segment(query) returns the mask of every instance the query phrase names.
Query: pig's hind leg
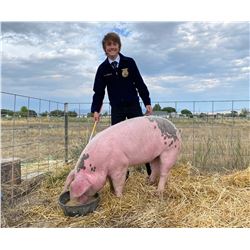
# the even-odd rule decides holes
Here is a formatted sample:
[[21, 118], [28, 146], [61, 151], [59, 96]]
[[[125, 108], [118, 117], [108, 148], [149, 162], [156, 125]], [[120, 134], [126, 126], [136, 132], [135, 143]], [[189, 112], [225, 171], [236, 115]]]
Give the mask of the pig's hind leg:
[[170, 149], [172, 150], [162, 152], [162, 153], [160, 156], [160, 177], [157, 190], [160, 196], [161, 195], [162, 195], [164, 190], [168, 175], [171, 168], [176, 162], [178, 154], [178, 153], [179, 152], [174, 149]]
[[152, 161], [150, 163], [151, 169], [151, 173], [148, 180], [149, 180], [149, 184], [151, 184], [151, 185], [156, 183], [156, 179], [159, 177], [160, 169], [160, 158], [159, 156], [157, 157]]

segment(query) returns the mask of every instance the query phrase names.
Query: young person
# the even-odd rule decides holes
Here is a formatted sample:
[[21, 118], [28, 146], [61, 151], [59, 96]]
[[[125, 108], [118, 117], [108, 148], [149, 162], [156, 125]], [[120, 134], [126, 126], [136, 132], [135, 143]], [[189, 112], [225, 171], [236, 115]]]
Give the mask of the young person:
[[[105, 35], [102, 41], [102, 45], [107, 58], [98, 68], [96, 74], [93, 88], [94, 92], [91, 108], [91, 112], [93, 113], [94, 121], [100, 121], [100, 111], [105, 94], [106, 87], [111, 107], [111, 123], [112, 125], [131, 118], [138, 117], [143, 115], [139, 100], [139, 96], [140, 96], [146, 108], [146, 115], [152, 114], [151, 102], [148, 89], [141, 76], [134, 59], [125, 56], [120, 53], [121, 47], [121, 41], [119, 35], [113, 32], [112, 32]], [[152, 174], [151, 173], [150, 165], [147, 162], [146, 166], [148, 175]]]

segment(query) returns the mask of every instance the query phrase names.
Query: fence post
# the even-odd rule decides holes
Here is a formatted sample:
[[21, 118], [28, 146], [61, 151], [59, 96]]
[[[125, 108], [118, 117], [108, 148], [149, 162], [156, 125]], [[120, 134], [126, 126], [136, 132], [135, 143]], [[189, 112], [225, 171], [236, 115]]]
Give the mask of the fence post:
[[193, 121], [192, 123], [193, 129], [192, 133], [193, 132], [192, 136], [193, 142], [192, 144], [193, 150], [192, 149], [193, 153], [192, 157], [193, 159], [193, 165], [195, 168], [197, 164], [196, 163], [196, 159], [195, 155], [196, 157], [195, 150], [195, 119], [194, 117], [195, 113], [196, 103], [197, 102], [193, 101], [193, 119], [192, 117]]
[[69, 162], [68, 161], [68, 103], [64, 103], [64, 130], [65, 136], [64, 134], [65, 142], [65, 163]]

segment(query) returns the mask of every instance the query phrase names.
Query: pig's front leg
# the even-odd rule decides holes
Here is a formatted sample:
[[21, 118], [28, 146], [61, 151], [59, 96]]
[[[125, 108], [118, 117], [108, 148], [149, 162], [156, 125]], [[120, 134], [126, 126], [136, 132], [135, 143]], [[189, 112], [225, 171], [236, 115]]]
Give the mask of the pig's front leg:
[[108, 176], [108, 180], [110, 185], [110, 191], [115, 194], [114, 186], [113, 185], [112, 180], [110, 176]]
[[116, 153], [113, 157], [113, 159], [117, 159], [117, 161], [113, 161], [111, 167], [110, 165], [109, 175], [111, 182], [111, 188], [113, 188], [116, 196], [121, 198], [123, 190], [125, 184], [127, 171], [129, 165], [129, 161], [127, 157], [121, 152], [116, 152]]
[[111, 177], [112, 182], [115, 194], [117, 197], [121, 197], [122, 195], [123, 189], [125, 184], [127, 171], [128, 166], [124, 166], [120, 171], [121, 172], [117, 172], [113, 175]]

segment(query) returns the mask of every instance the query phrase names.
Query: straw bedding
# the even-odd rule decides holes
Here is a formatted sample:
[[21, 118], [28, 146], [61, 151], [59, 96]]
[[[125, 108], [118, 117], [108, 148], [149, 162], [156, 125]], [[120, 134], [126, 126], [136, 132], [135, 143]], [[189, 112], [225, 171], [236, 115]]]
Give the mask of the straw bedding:
[[59, 173], [46, 176], [36, 189], [18, 200], [14, 206], [10, 206], [5, 201], [2, 205], [2, 227], [100, 227], [104, 228], [108, 227], [119, 228], [129, 227], [144, 228], [195, 227], [250, 227], [250, 167], [242, 171], [236, 171], [229, 174], [209, 173], [201, 173], [188, 163], [186, 164], [178, 164], [172, 169], [164, 192], [163, 197], [159, 198], [156, 193], [156, 186], [151, 186], [146, 183], [146, 173], [141, 171], [132, 170], [124, 191], [123, 198], [116, 198], [110, 191], [108, 182], [100, 193], [101, 200], [99, 205], [95, 212], [85, 216], [75, 217], [65, 217], [62, 211], [58, 204], [58, 198], [62, 190], [66, 176], [70, 170], [70, 166], [65, 166]]

